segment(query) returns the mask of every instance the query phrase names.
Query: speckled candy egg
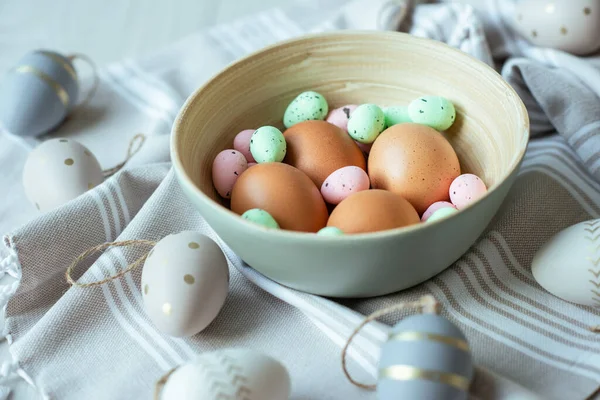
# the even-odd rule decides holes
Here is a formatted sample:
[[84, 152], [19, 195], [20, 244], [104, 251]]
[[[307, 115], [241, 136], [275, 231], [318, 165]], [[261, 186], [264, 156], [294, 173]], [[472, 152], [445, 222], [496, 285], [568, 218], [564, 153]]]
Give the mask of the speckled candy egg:
[[453, 215], [454, 214], [458, 213], [458, 209], [451, 207], [443, 207], [433, 212], [425, 222], [431, 223], [440, 220], [447, 218]]
[[557, 1], [539, 0], [523, 0], [516, 3], [514, 11], [514, 20], [513, 25], [518, 32], [535, 46], [554, 48], [578, 55], [584, 55], [592, 53], [600, 48], [600, 0], [583, 0], [573, 1], [561, 0]]
[[378, 136], [385, 128], [385, 117], [383, 111], [376, 104], [362, 104], [353, 111], [348, 122], [348, 134], [356, 141], [367, 144], [373, 143]]
[[323, 236], [327, 236], [331, 237], [336, 236], [342, 236], [344, 235], [343, 231], [336, 227], [332, 226], [328, 226], [323, 228], [317, 232], [318, 235]]
[[250, 143], [252, 135], [255, 131], [254, 129], [248, 129], [242, 131], [238, 133], [234, 139], [233, 144], [233, 148], [238, 151], [242, 153], [245, 157], [248, 163], [255, 162], [255, 160], [250, 150]]
[[168, 378], [162, 390], [160, 398], [165, 400], [286, 400], [290, 397], [291, 384], [289, 375], [286, 369], [280, 362], [269, 356], [250, 349], [234, 348], [205, 353], [198, 356], [191, 361], [177, 368]]
[[384, 114], [385, 118], [385, 122], [386, 128], [400, 123], [405, 123], [412, 122], [409, 116], [408, 111], [408, 107], [404, 106], [390, 106], [392, 107], [387, 107], [383, 109]]
[[286, 141], [281, 131], [275, 127], [269, 126], [263, 126], [258, 129], [252, 134], [250, 142], [250, 150], [254, 158], [257, 163], [280, 162], [283, 160], [286, 154]]
[[79, 89], [76, 71], [69, 59], [55, 52], [38, 50], [25, 55], [6, 75], [0, 83], [0, 122], [6, 130], [16, 135], [25, 136], [36, 136], [46, 133], [61, 123], [76, 103]]
[[429, 217], [438, 210], [442, 208], [457, 208], [452, 203], [445, 201], [438, 201], [429, 206], [426, 211], [422, 214], [421, 219], [422, 222], [426, 222]]
[[361, 168], [354, 166], [346, 166], [335, 171], [326, 178], [321, 188], [321, 193], [325, 201], [331, 204], [338, 204], [347, 197], [352, 194], [364, 190], [368, 190], [370, 186], [370, 181], [366, 172]]
[[283, 121], [286, 128], [288, 128], [300, 122], [311, 120], [324, 120], [328, 113], [328, 104], [323, 95], [313, 91], [308, 91], [300, 94], [291, 102], [285, 111]]
[[213, 184], [221, 197], [225, 198], [230, 198], [233, 187], [239, 176], [248, 168], [248, 164], [243, 154], [236, 150], [228, 149], [220, 152], [214, 159], [212, 169], [212, 174]]
[[442, 316], [434, 314], [418, 314], [406, 318], [393, 327], [387, 342], [382, 346], [378, 374], [377, 391], [378, 399], [383, 400], [408, 399], [451, 399], [456, 400], [468, 398], [469, 388], [473, 375], [473, 364], [468, 343], [463, 333], [451, 322]]
[[46, 140], [33, 150], [29, 155], [25, 163], [23, 173], [23, 184], [27, 198], [38, 210], [47, 211], [59, 206], [75, 198], [103, 182], [104, 178], [101, 166], [95, 156], [83, 145], [71, 139], [57, 139]]
[[440, 131], [446, 130], [454, 123], [456, 114], [454, 106], [450, 101], [443, 97], [437, 96], [423, 96], [411, 102], [408, 107], [408, 114], [412, 122], [428, 126]]
[[227, 261], [221, 249], [212, 239], [198, 232], [185, 231], [175, 234], [169, 235], [160, 240], [149, 253], [143, 268], [141, 282], [145, 311], [156, 327], [166, 334], [177, 337], [188, 337], [196, 334], [206, 328], [214, 319], [222, 308], [228, 292], [229, 274]]
[[486, 185], [480, 178], [473, 174], [462, 174], [455, 179], [450, 186], [449, 191], [450, 200], [455, 205], [457, 209], [461, 209], [483, 197], [487, 191]]
[[260, 209], [256, 208], [248, 210], [241, 215], [242, 218], [257, 224], [270, 228], [275, 229], [279, 229], [279, 225], [271, 215], [267, 211]]
[[347, 126], [350, 116], [353, 112], [359, 105], [347, 105], [333, 110], [327, 115], [326, 121], [339, 127], [345, 131], [347, 131]]

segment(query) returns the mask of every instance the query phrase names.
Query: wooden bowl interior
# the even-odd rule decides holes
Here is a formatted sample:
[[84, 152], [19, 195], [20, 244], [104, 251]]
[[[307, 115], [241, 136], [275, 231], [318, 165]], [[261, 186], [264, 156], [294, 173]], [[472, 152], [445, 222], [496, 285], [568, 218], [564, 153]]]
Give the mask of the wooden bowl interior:
[[456, 121], [446, 134], [460, 159], [463, 173], [470, 172], [480, 176], [490, 189], [502, 182], [516, 166], [525, 150], [528, 137], [526, 111], [520, 99], [496, 72], [463, 53], [436, 42], [397, 33], [342, 32], [304, 38], [271, 47], [233, 64], [196, 92], [187, 102], [174, 128], [176, 153], [187, 175], [210, 198], [223, 204], [212, 184], [211, 172], [213, 159], [221, 150], [232, 147], [233, 138], [239, 131], [269, 125], [283, 128], [281, 120], [287, 105], [300, 92], [314, 89], [325, 96], [331, 109], [348, 104], [374, 103], [381, 105], [406, 105], [415, 98], [428, 94], [444, 96], [454, 103], [457, 111]]

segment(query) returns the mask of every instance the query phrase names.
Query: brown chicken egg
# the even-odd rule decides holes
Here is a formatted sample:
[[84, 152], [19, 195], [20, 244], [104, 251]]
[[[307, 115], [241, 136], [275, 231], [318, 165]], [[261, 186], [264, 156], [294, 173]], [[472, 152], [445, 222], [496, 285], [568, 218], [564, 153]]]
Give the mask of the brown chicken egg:
[[388, 191], [387, 190], [367, 190], [358, 192], [348, 197], [336, 206], [329, 218], [327, 225], [339, 228], [345, 234], [373, 232], [397, 228], [414, 224], [421, 222], [419, 216], [413, 206], [401, 196], [395, 193]]
[[231, 199], [231, 210], [240, 215], [250, 209], [258, 208], [266, 211], [272, 216], [282, 229], [309, 232], [316, 232], [326, 225], [328, 214], [327, 208], [319, 190], [307, 175], [298, 169], [286, 164], [273, 162], [258, 164], [247, 170], [238, 178], [232, 190]]
[[413, 123], [403, 123], [391, 127], [382, 132], [372, 146], [368, 161], [368, 170], [372, 188], [383, 189], [399, 194], [411, 203], [420, 215], [431, 205], [438, 201], [447, 201], [449, 197], [449, 188], [453, 180], [460, 175], [460, 166], [458, 158], [451, 144], [436, 130], [427, 126]]
[[342, 129], [328, 122], [315, 120], [310, 120], [293, 125], [284, 132], [287, 145], [287, 153], [284, 161], [306, 173], [319, 189], [329, 174], [343, 167], [350, 166], [356, 166], [366, 170], [366, 163], [362, 152], [352, 138]]

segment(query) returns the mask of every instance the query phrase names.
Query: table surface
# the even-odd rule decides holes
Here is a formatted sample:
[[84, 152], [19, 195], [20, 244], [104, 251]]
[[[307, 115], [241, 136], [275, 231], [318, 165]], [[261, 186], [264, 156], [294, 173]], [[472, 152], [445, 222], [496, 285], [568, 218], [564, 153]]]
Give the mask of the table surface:
[[[82, 53], [88, 56], [99, 66], [125, 58], [140, 57], [153, 52], [193, 32], [249, 14], [273, 7], [286, 5], [293, 0], [136, 0], [52, 0], [1, 0], [0, 6], [0, 75], [12, 67], [28, 51], [43, 48], [65, 53]], [[14, 389], [10, 398], [17, 400], [39, 399], [35, 392], [21, 378], [1, 383]], [[7, 342], [0, 343], [0, 363], [10, 360]], [[0, 328], [4, 327], [1, 317]]]

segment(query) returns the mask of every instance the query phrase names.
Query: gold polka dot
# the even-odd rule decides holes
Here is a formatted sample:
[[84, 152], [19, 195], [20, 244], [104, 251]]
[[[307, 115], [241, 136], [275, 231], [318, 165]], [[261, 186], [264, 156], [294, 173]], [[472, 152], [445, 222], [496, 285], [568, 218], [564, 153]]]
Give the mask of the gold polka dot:
[[551, 3], [546, 6], [545, 11], [548, 13], [554, 13], [555, 9], [555, 5]]
[[92, 189], [94, 186], [94, 184], [90, 182], [88, 184], [88, 190]]
[[35, 203], [35, 207], [39, 210], [40, 210], [40, 207], [38, 203]]
[[70, 166], [74, 164], [74, 160], [70, 158], [66, 159], [65, 158], [64, 163], [65, 165]]
[[64, 143], [69, 141], [66, 139], [60, 139], [59, 142], [63, 142]]
[[532, 31], [532, 36], [535, 37], [537, 37], [537, 31], [535, 30]]
[[164, 314], [168, 316], [171, 315], [172, 309], [172, 307], [170, 303], [164, 303], [162, 307], [162, 310]]
[[185, 283], [190, 284], [194, 284], [195, 280], [195, 279], [192, 275], [188, 274], [187, 273], [184, 277], [184, 279]]
[[148, 294], [149, 287], [147, 283], [144, 287], [144, 294], [148, 295], [146, 294]]
[[591, 8], [587, 7], [583, 9], [583, 11], [585, 15], [590, 15], [591, 13]]
[[195, 242], [190, 242], [188, 245], [189, 248], [193, 249], [197, 249], [199, 248], [199, 244]]
[[560, 30], [560, 31], [562, 35], [566, 35], [568, 32], [567, 28], [563, 26], [562, 26]]

